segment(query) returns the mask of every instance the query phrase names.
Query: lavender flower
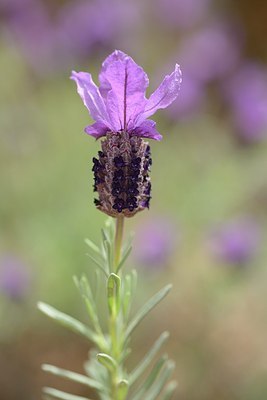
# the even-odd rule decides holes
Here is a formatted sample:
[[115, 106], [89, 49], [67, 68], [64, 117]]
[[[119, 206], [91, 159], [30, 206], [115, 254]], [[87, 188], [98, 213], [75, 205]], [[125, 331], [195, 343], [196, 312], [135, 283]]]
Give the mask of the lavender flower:
[[181, 88], [181, 95], [177, 101], [176, 101], [169, 107], [168, 112], [169, 117], [174, 121], [183, 119], [187, 119], [192, 117], [199, 113], [203, 108], [206, 99], [205, 86], [200, 80], [194, 78], [188, 74], [186, 70], [183, 70], [183, 84]]
[[99, 153], [99, 158], [93, 158], [93, 169], [95, 182], [94, 189], [99, 193], [99, 199], [94, 200], [97, 208], [109, 215], [114, 217], [122, 214], [127, 217], [131, 217], [137, 212], [149, 207], [151, 187], [149, 173], [152, 162], [149, 144], [142, 138], [148, 138], [160, 141], [162, 137], [155, 128], [155, 122], [147, 118], [154, 114], [158, 109], [168, 107], [176, 98], [180, 89], [181, 79], [181, 72], [177, 63], [174, 71], [165, 77], [158, 89], [147, 99], [144, 94], [149, 83], [148, 77], [141, 67], [136, 64], [131, 57], [120, 51], [116, 50], [104, 61], [99, 77], [100, 87], [96, 86], [89, 73], [73, 71], [71, 77], [76, 83], [78, 92], [95, 123], [85, 128], [86, 133], [96, 138], [107, 137], [101, 143], [102, 149]]
[[64, 6], [59, 14], [57, 22], [57, 36], [63, 53], [67, 62], [71, 57], [74, 59], [87, 57], [97, 48], [109, 48], [116, 41], [125, 36], [125, 33], [130, 30], [136, 19], [136, 11], [134, 3], [130, 2], [126, 2], [119, 0], [100, 0], [87, 2], [87, 0], [75, 0], [77, 1], [68, 3]]
[[180, 59], [184, 69], [188, 75], [200, 82], [205, 83], [222, 78], [234, 69], [240, 58], [240, 45], [238, 36], [231, 26], [227, 25], [222, 21], [214, 21], [208, 26], [198, 31], [183, 41], [182, 47], [180, 51]]
[[186, 29], [191, 27], [198, 22], [208, 13], [211, 1], [212, 0], [157, 0], [157, 9], [159, 16], [164, 23], [169, 27]]
[[230, 105], [234, 124], [237, 131], [240, 136], [247, 140], [252, 141], [258, 140], [266, 136], [267, 132], [267, 70], [261, 66], [256, 64], [249, 63], [244, 65], [224, 84], [223, 91], [226, 102]]
[[13, 0], [5, 8], [5, 21], [7, 37], [13, 41], [24, 55], [27, 61], [36, 72], [40, 74], [49, 72], [55, 68], [59, 59], [58, 54], [57, 41], [55, 38], [52, 21], [50, 19], [48, 11], [43, 3], [38, 0], [24, 0], [20, 2]]
[[226, 223], [216, 230], [211, 239], [211, 250], [216, 257], [224, 262], [236, 265], [244, 265], [251, 261], [256, 252], [257, 251], [260, 239], [260, 234], [258, 225], [253, 221], [249, 219], [238, 219]]
[[1, 292], [10, 298], [14, 300], [20, 300], [24, 298], [27, 293], [29, 289], [30, 283], [30, 279], [29, 272], [23, 263], [15, 257], [11, 255], [6, 255], [1, 257], [0, 262], [0, 294]]
[[145, 222], [136, 230], [135, 241], [135, 246], [133, 251], [133, 255], [139, 265], [160, 269], [163, 266], [174, 251], [175, 239], [177, 236], [176, 230], [172, 222], [165, 218], [153, 218], [153, 220], [149, 220]]

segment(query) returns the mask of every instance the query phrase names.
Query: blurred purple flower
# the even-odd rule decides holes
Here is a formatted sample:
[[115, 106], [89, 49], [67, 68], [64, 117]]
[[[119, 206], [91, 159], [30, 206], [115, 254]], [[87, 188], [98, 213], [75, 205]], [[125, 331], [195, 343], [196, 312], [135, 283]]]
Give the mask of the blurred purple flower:
[[200, 21], [208, 13], [211, 1], [212, 0], [157, 0], [156, 5], [156, 11], [164, 24], [169, 27], [176, 28], [186, 29], [191, 27]]
[[29, 271], [26, 267], [20, 260], [15, 257], [11, 255], [3, 255], [0, 260], [0, 293], [2, 293], [8, 297], [14, 300], [22, 300], [28, 293], [30, 285], [30, 276]]
[[252, 141], [260, 139], [267, 134], [267, 70], [262, 66], [254, 64], [245, 64], [226, 82], [222, 88], [226, 102], [230, 107], [235, 127], [240, 135], [247, 140]]
[[15, 43], [21, 51], [27, 61], [39, 74], [54, 69], [58, 61], [57, 58], [57, 44], [54, 35], [53, 25], [45, 6], [40, 0], [24, 0], [20, 2], [13, 0], [6, 9], [4, 22], [6, 27], [6, 34], [7, 38]]
[[237, 37], [237, 36], [230, 27], [222, 22], [213, 22], [213, 23], [201, 30], [196, 32], [192, 35], [183, 41], [179, 56], [184, 72], [199, 82], [205, 83], [222, 78], [227, 74], [232, 71], [237, 64], [240, 57], [240, 42]]
[[199, 113], [202, 109], [202, 107], [205, 102], [205, 88], [203, 84], [197, 80], [191, 77], [185, 72], [185, 75], [183, 72], [183, 83], [181, 86], [180, 95], [167, 110], [167, 113], [172, 120], [182, 119], [186, 119], [191, 117]]
[[121, 0], [79, 0], [67, 3], [63, 6], [52, 16], [45, 1], [39, 0], [14, 0], [8, 1], [4, 0], [1, 8], [4, 16], [5, 33], [8, 39], [17, 45], [29, 65], [39, 74], [48, 73], [60, 70], [67, 70], [74, 62], [78, 63], [90, 57], [94, 50], [114, 48], [114, 42], [123, 41], [137, 20], [137, 6], [133, 1], [125, 2]]
[[119, 38], [125, 34], [125, 30], [129, 30], [135, 21], [136, 11], [132, 2], [124, 2], [120, 0], [100, 0], [88, 2], [84, 0], [68, 3], [62, 10], [58, 18], [58, 36], [61, 47], [65, 52], [65, 56], [69, 55], [74, 59], [77, 57], [88, 57], [94, 49], [103, 47], [110, 49]]
[[4, 17], [4, 18], [9, 16], [12, 14], [20, 12], [23, 12], [23, 8], [28, 6], [31, 4], [33, 4], [33, 0], [0, 0], [0, 15]]
[[155, 218], [152, 220], [148, 220], [142, 223], [142, 225], [136, 228], [136, 232], [133, 250], [133, 256], [137, 263], [138, 264], [143, 266], [159, 268], [164, 266], [168, 261], [174, 252], [176, 243], [178, 239], [178, 234], [173, 223], [167, 219], [163, 218]]
[[220, 260], [226, 263], [237, 265], [247, 265], [253, 258], [255, 256], [259, 246], [260, 240], [260, 230], [256, 222], [250, 219], [239, 219], [238, 220], [234, 220], [225, 223], [215, 231], [210, 239], [210, 246], [213, 254]]

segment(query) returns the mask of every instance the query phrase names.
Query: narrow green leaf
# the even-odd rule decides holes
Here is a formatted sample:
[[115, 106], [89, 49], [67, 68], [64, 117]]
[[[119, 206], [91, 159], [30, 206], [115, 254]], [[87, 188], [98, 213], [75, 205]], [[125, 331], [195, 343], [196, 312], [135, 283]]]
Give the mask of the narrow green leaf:
[[164, 343], [165, 343], [169, 336], [169, 332], [163, 332], [148, 352], [143, 359], [130, 375], [129, 379], [130, 385], [131, 385], [138, 380], [137, 379], [141, 377], [144, 373], [146, 369], [150, 364], [155, 356], [159, 351]]
[[103, 353], [98, 353], [97, 356], [97, 360], [104, 366], [111, 371], [112, 371], [117, 367], [117, 363], [116, 362], [112, 357], [107, 354]]
[[134, 395], [132, 400], [143, 400], [146, 392], [150, 389], [153, 384], [157, 379], [161, 370], [168, 359], [166, 354], [158, 360], [152, 369], [145, 381], [137, 390], [135, 395]]
[[102, 332], [100, 328], [98, 316], [96, 306], [89, 283], [85, 275], [83, 275], [80, 281], [80, 288], [83, 299], [84, 299], [87, 310], [90, 316], [94, 326], [99, 333], [99, 330], [102, 334]]
[[163, 394], [162, 395], [162, 400], [170, 400], [172, 397], [177, 387], [177, 383], [176, 381], [172, 381], [170, 382], [169, 382], [164, 390]]
[[119, 263], [116, 270], [116, 273], [118, 273], [123, 266], [130, 254], [132, 250], [132, 246], [130, 246], [124, 253], [122, 257], [120, 262]]
[[130, 305], [132, 296], [131, 285], [132, 276], [128, 274], [125, 277], [124, 281], [123, 292], [122, 304], [123, 306], [123, 314], [126, 321], [128, 318]]
[[44, 398], [47, 399], [54, 398], [62, 400], [90, 400], [90, 399], [83, 397], [75, 395], [70, 394], [59, 390], [48, 387], [44, 387], [46, 388], [43, 388]]
[[126, 342], [125, 347], [122, 352], [121, 358], [121, 362], [124, 362], [127, 358], [132, 352], [132, 349], [126, 346], [126, 343], [128, 346], [128, 342], [127, 344]]
[[105, 224], [105, 228], [101, 230], [102, 234], [102, 242], [103, 244], [102, 248], [103, 248], [102, 252], [104, 256], [104, 257], [108, 264], [108, 269], [110, 273], [113, 269], [113, 257], [114, 259], [113, 250], [114, 246], [115, 228], [115, 221], [113, 218], [109, 218], [106, 222]]
[[47, 304], [42, 302], [38, 302], [37, 306], [44, 314], [53, 319], [62, 325], [92, 341], [97, 344], [98, 344], [98, 336], [89, 328], [79, 321], [72, 317], [62, 312]]
[[129, 386], [129, 382], [126, 380], [122, 380], [118, 383], [117, 392], [117, 400], [124, 400], [126, 397], [128, 393]]
[[106, 389], [98, 382], [84, 375], [74, 372], [70, 371], [51, 365], [47, 364], [43, 364], [42, 367], [43, 371], [44, 371], [51, 374], [77, 382], [95, 389], [103, 391], [101, 390]]
[[90, 254], [88, 252], [87, 255], [99, 269], [103, 272], [106, 277], [108, 277], [108, 274], [105, 268], [101, 263], [102, 262], [98, 260]]
[[100, 280], [99, 270], [97, 269], [95, 269], [95, 282], [93, 290], [93, 293], [96, 304], [97, 302], [97, 296], [99, 292]]
[[133, 269], [131, 272], [132, 279], [131, 282], [132, 285], [132, 289], [131, 289], [133, 293], [136, 291], [137, 281], [138, 278], [136, 269]]
[[116, 315], [118, 311], [120, 308], [120, 292], [121, 280], [119, 276], [113, 273], [111, 273], [108, 278], [107, 285], [108, 304], [111, 314]]
[[98, 336], [98, 345], [102, 344], [100, 348], [102, 352], [103, 351], [106, 351], [106, 340], [102, 330], [100, 324], [98, 316], [97, 309], [95, 302], [94, 297], [92, 293], [91, 288], [86, 276], [84, 274], [80, 280], [76, 277], [73, 278], [76, 285], [85, 303], [86, 308], [89, 315], [89, 317]]
[[97, 351], [93, 349], [89, 351], [88, 359], [84, 364], [84, 368], [86, 372], [86, 374], [96, 381], [101, 383], [105, 388], [106, 391], [110, 390], [109, 389], [109, 381], [110, 383], [109, 376], [109, 371], [106, 367], [99, 363], [97, 359]]
[[157, 293], [150, 299], [145, 304], [139, 311], [127, 327], [125, 336], [128, 337], [134, 330], [147, 314], [165, 297], [169, 292], [172, 286], [173, 285], [167, 285]]
[[108, 242], [109, 240], [109, 238], [107, 234], [105, 229], [102, 228], [101, 231], [102, 235], [102, 239], [104, 243], [105, 241]]
[[129, 247], [132, 247], [132, 245], [135, 234], [133, 231], [129, 233], [122, 248], [123, 250], [123, 254], [125, 254], [125, 253]]
[[158, 378], [158, 376], [163, 367], [166, 363], [168, 359], [168, 357], [166, 354], [162, 356], [157, 362], [150, 373], [143, 386], [145, 389], [145, 390], [149, 389]]
[[95, 243], [90, 240], [91, 239], [86, 238], [85, 241], [85, 243], [89, 246], [92, 251], [99, 255], [101, 255], [101, 252], [99, 248]]
[[161, 392], [171, 375], [175, 367], [175, 363], [173, 361], [169, 360], [166, 365], [162, 370], [159, 377], [157, 379], [154, 384], [146, 395], [146, 400], [155, 400], [157, 397]]
[[124, 284], [123, 303], [123, 313], [125, 320], [128, 320], [129, 315], [131, 307], [132, 301], [134, 295], [136, 290], [137, 278], [137, 274], [136, 270], [132, 270], [131, 273], [126, 275], [124, 280]]
[[109, 241], [108, 240], [104, 240], [103, 243], [105, 251], [105, 257], [107, 264], [109, 273], [111, 270], [112, 272], [113, 264], [112, 247]]

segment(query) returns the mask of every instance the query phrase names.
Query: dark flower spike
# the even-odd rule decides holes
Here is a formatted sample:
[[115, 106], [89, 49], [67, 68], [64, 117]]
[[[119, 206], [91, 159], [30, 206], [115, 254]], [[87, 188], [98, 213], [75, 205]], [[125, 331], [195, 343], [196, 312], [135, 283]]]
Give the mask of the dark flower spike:
[[95, 123], [85, 128], [85, 132], [97, 139], [106, 136], [101, 144], [102, 149], [99, 153], [99, 159], [93, 157], [93, 169], [95, 181], [94, 187], [99, 195], [99, 202], [95, 203], [99, 209], [107, 214], [115, 217], [122, 214], [129, 217], [149, 206], [151, 186], [149, 172], [152, 162], [149, 144], [142, 139], [146, 138], [161, 140], [162, 136], [156, 131], [154, 121], [147, 119], [159, 109], [165, 108], [173, 102], [178, 95], [181, 83], [181, 73], [178, 63], [170, 75], [166, 76], [160, 85], [150, 97], [146, 98], [145, 93], [149, 83], [146, 73], [125, 53], [115, 50], [103, 63], [99, 77], [100, 87], [95, 86], [90, 73], [72, 71], [71, 79], [76, 82], [78, 92]]

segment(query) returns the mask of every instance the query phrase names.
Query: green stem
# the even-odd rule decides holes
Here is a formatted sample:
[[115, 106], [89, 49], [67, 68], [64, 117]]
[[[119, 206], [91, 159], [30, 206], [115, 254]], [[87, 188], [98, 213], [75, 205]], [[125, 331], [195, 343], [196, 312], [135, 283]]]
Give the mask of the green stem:
[[123, 237], [124, 217], [122, 216], [116, 218], [116, 231], [115, 235], [114, 252], [114, 271], [116, 272], [118, 266], [121, 259], [122, 241]]
[[[121, 333], [118, 328], [119, 326], [120, 310], [116, 307], [110, 311], [109, 322], [109, 326], [111, 342], [111, 354], [117, 363], [116, 367], [111, 373], [110, 379], [111, 383], [111, 400], [117, 400], [118, 396], [118, 382], [121, 377], [123, 366], [119, 364], [121, 363]], [[123, 216], [116, 218], [116, 227], [114, 245], [114, 262], [113, 269], [115, 273], [120, 262], [121, 258], [123, 237], [124, 217]]]

